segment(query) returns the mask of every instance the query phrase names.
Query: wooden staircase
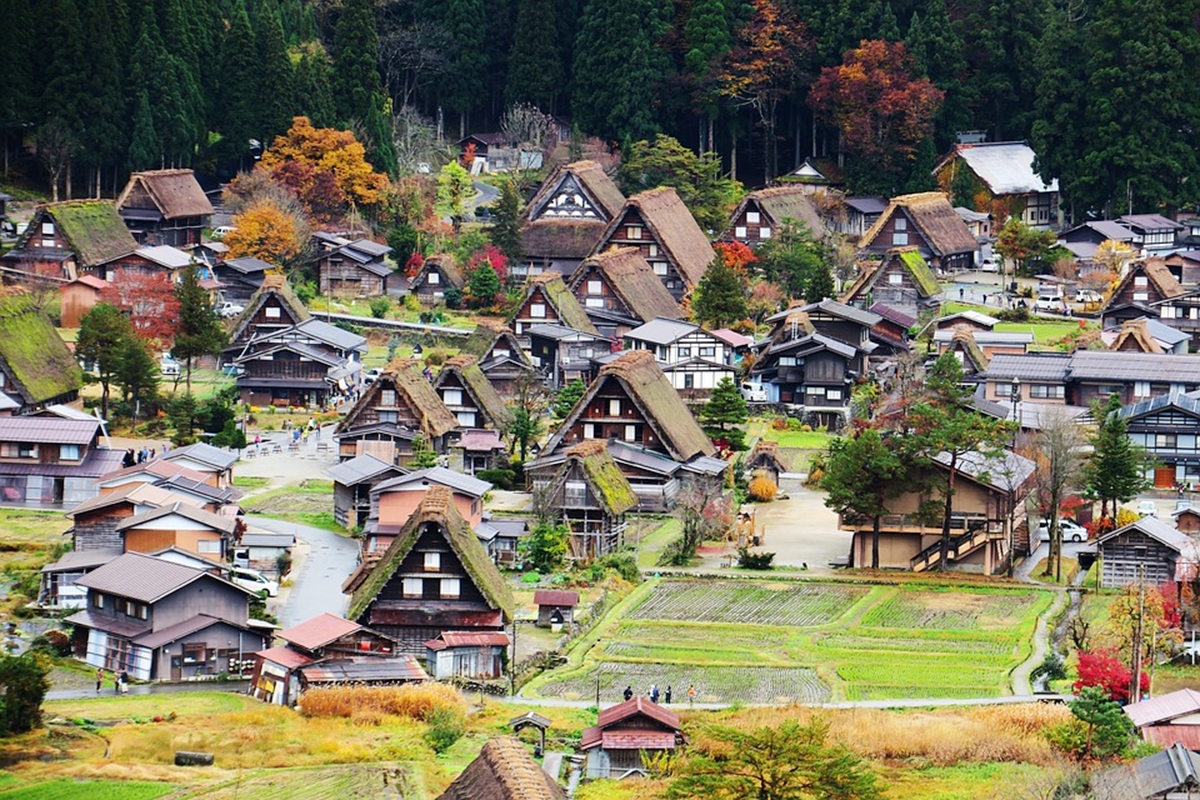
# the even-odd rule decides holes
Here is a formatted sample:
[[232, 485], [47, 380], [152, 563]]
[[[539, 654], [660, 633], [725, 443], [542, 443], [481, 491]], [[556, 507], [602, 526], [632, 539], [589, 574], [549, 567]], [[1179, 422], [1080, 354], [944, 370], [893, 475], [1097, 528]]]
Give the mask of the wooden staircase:
[[[948, 550], [948, 559], [950, 563], [967, 556], [986, 544], [992, 538], [985, 525], [969, 531], [959, 536], [951, 538]], [[937, 567], [941, 560], [941, 549], [942, 543], [940, 538], [924, 549], [910, 560], [910, 569], [914, 572], [923, 572]]]

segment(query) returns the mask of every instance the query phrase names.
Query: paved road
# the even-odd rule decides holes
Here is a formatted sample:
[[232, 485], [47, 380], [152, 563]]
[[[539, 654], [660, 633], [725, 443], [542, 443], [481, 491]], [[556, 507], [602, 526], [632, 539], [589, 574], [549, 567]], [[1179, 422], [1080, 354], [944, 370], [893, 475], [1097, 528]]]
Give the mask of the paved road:
[[[136, 696], [168, 694], [197, 691], [217, 691], [244, 694], [249, 690], [249, 680], [232, 680], [230, 681], [197, 681], [177, 683], [139, 683], [130, 685], [127, 695]], [[85, 688], [50, 690], [46, 695], [47, 701], [60, 700], [89, 699], [99, 697], [111, 697], [116, 695], [110, 680], [107, 680], [101, 692], [97, 693], [93, 687]]]
[[294, 557], [291, 586], [283, 588], [271, 605], [282, 627], [286, 629], [325, 612], [341, 615], [345, 613], [349, 598], [342, 593], [341, 585], [357, 565], [358, 550], [356, 541], [318, 528], [248, 514], [248, 520], [256, 527], [276, 532], [295, 534], [298, 544]]
[[499, 190], [488, 183], [476, 180], [472, 183], [476, 192], [473, 207], [476, 209], [493, 203], [499, 197]]

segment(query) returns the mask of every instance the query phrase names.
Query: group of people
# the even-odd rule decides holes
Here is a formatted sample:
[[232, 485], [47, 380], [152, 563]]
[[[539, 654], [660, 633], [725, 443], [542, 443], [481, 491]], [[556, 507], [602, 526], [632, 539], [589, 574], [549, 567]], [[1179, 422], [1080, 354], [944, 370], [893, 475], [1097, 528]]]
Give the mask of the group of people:
[[[119, 674], [114, 670], [112, 674], [114, 693], [119, 694], [123, 694], [127, 693], [130, 680], [127, 671], [123, 669]], [[98, 695], [102, 690], [105, 679], [105, 670], [102, 668], [98, 668], [96, 674], [96, 689]]]
[[[155, 458], [157, 454], [156, 448], [143, 448], [135, 452], [132, 448], [128, 449], [123, 458], [122, 467], [129, 467], [144, 463]], [[170, 448], [169, 445], [163, 444], [162, 453], [168, 452]]]
[[[666, 687], [665, 693], [661, 692], [657, 684], [652, 684], [647, 693], [647, 695], [651, 702], [658, 704], [661, 696], [665, 704], [671, 704], [673, 695], [673, 690], [671, 684]], [[689, 704], [694, 704], [696, 694], [696, 690], [694, 684], [690, 684], [687, 690], [687, 695]], [[633, 697], [634, 693], [631, 685], [627, 685], [623, 692], [624, 701], [630, 701]]]

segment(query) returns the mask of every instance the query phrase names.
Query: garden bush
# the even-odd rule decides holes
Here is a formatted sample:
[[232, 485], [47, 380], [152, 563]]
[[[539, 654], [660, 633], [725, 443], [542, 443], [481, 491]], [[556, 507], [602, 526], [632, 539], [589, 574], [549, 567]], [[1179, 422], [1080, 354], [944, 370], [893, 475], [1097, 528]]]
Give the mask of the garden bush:
[[466, 727], [465, 716], [461, 708], [442, 706], [432, 708], [426, 718], [429, 728], [425, 735], [425, 740], [435, 752], [442, 753], [449, 749], [465, 732]]
[[745, 548], [738, 549], [738, 564], [739, 568], [754, 570], [769, 570], [773, 568], [773, 560], [776, 554], [774, 553], [754, 553]]
[[386, 296], [374, 297], [370, 302], [369, 307], [373, 318], [384, 319], [391, 308], [391, 300]]
[[514, 489], [515, 472], [507, 469], [491, 469], [489, 470], [481, 470], [476, 473], [476, 477], [482, 480], [493, 484], [498, 489], [508, 491]]
[[777, 487], [774, 481], [765, 476], [756, 476], [749, 483], [748, 488], [748, 492], [751, 498], [760, 502], [768, 502], [774, 500], [777, 492]]

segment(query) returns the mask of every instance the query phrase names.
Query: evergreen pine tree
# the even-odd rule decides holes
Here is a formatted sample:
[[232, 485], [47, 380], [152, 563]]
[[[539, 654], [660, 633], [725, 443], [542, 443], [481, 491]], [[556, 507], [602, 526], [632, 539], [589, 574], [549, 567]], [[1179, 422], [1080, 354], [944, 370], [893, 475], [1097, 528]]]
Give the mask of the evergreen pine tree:
[[493, 223], [489, 231], [489, 239], [506, 257], [510, 265], [520, 262], [523, 257], [523, 252], [520, 228], [520, 199], [515, 180], [509, 179], [502, 184], [500, 194], [494, 208]]
[[692, 315], [695, 322], [718, 329], [748, 316], [745, 282], [739, 274], [724, 262], [723, 258], [718, 257], [705, 273], [694, 291], [691, 304]]
[[125, 128], [127, 121], [121, 71], [122, 51], [118, 49], [127, 34], [118, 28], [128, 17], [123, 11], [125, 0], [83, 0], [81, 14], [89, 39], [89, 91], [84, 95], [80, 110], [80, 119], [84, 134], [83, 160], [95, 170], [95, 193], [99, 195], [101, 171], [122, 163], [126, 149]]
[[918, 147], [915, 158], [909, 166], [909, 174], [903, 189], [903, 193], [916, 193], [937, 190], [937, 182], [933, 175], [933, 171], [937, 164], [937, 150], [932, 136], [927, 136]]
[[135, 335], [125, 339], [120, 358], [119, 369], [116, 378], [122, 389], [123, 399], [132, 411], [134, 425], [143, 413], [149, 414], [153, 410], [151, 406], [157, 394], [159, 371], [155, 358], [150, 355], [147, 344], [143, 339]]
[[903, 37], [901, 36], [900, 29], [897, 19], [893, 11], [890, 0], [886, 0], [881, 9], [879, 21], [877, 29], [871, 38], [895, 42], [901, 41]]
[[557, 19], [558, 3], [553, 0], [518, 0], [516, 27], [509, 63], [505, 96], [507, 103], [530, 103], [547, 112], [553, 107], [556, 95], [561, 91], [563, 77], [555, 26], [551, 23]]
[[267, 0], [260, 5], [255, 24], [259, 59], [258, 82], [259, 110], [257, 127], [260, 140], [266, 145], [273, 141], [274, 137], [285, 132], [290, 126], [295, 109], [293, 77], [293, 69], [288, 54], [282, 25], [276, 4]]
[[[459, 114], [459, 136], [466, 136], [466, 115], [480, 104], [485, 93], [484, 76], [487, 70], [487, 52], [485, 48], [485, 29], [481, 21], [487, 18], [487, 10], [483, 0], [439, 0], [440, 18], [446, 33], [455, 45], [448, 50], [446, 67], [437, 84], [439, 95], [446, 106]], [[553, 28], [548, 21], [543, 21], [552, 32]]]
[[295, 79], [297, 107], [298, 114], [308, 117], [314, 126], [318, 128], [332, 127], [337, 123], [332, 92], [332, 72], [330, 63], [323, 49], [318, 46], [302, 55], [297, 65]]
[[991, 141], [1009, 141], [1027, 138], [1033, 122], [1033, 99], [1036, 95], [1038, 77], [1035, 65], [1049, 6], [1048, 0], [1009, 0], [1004, 4], [982, 3], [962, 20], [964, 41], [970, 40], [974, 45], [966, 51], [971, 60], [975, 75], [974, 83], [978, 93], [973, 122], [989, 131]]
[[244, 0], [235, 0], [230, 26], [222, 47], [222, 63], [221, 92], [223, 108], [222, 126], [222, 150], [225, 157], [242, 162], [248, 153], [251, 139], [259, 139], [260, 97], [257, 84], [257, 73], [259, 65], [257, 40], [251, 27]]
[[438, 465], [437, 453], [430, 447], [427, 439], [423, 434], [419, 434], [413, 438], [412, 451], [412, 456], [411, 467], [415, 470], [426, 469], [434, 467]]
[[[34, 79], [34, 49], [36, 42], [32, 36], [9, 36], [5, 42], [5, 79], [0, 80], [0, 143], [3, 147], [3, 170], [6, 178], [10, 161], [10, 138], [18, 144], [22, 129], [31, 122], [34, 116], [34, 87], [41, 84]], [[11, 31], [28, 31], [33, 29], [30, 0], [0, 0], [0, 16]]]
[[803, 295], [807, 303], [816, 303], [835, 296], [835, 286], [832, 271], [826, 261], [821, 260], [809, 262], [806, 266], [803, 277]]
[[91, 308], [81, 319], [75, 352], [81, 360], [91, 363], [101, 386], [101, 415], [103, 419], [109, 419], [110, 386], [116, 381], [120, 370], [127, 339], [135, 335], [128, 317], [122, 310], [109, 303], [101, 302]]
[[380, 78], [377, 67], [378, 55], [378, 39], [370, 0], [346, 0], [336, 26], [333, 45], [334, 95], [339, 122], [344, 125], [356, 120], [361, 122], [367, 118], [380, 87]]
[[160, 76], [173, 84], [170, 91], [163, 96], [162, 101], [167, 104], [163, 114], [173, 121], [168, 125], [159, 124], [159, 131], [173, 163], [186, 164], [190, 162], [195, 149], [205, 141], [207, 105], [201, 82], [201, 34], [197, 28], [197, 16], [192, 0], [157, 0], [157, 17], [167, 72]]
[[576, 378], [573, 382], [561, 388], [553, 401], [552, 408], [555, 418], [564, 419], [586, 391], [586, 386], [580, 378]]
[[494, 305], [497, 297], [501, 292], [503, 287], [495, 271], [491, 265], [485, 262], [477, 267], [471, 275], [468, 283], [467, 292], [469, 299], [469, 303], [472, 308], [485, 308]]
[[727, 377], [721, 379], [713, 390], [709, 399], [701, 408], [698, 415], [700, 423], [706, 434], [714, 440], [723, 439], [727, 442], [732, 450], [745, 450], [745, 432], [737, 427], [748, 421], [748, 410], [744, 399], [731, 379]]
[[[707, 118], [709, 123], [709, 139], [712, 133], [712, 124], [717, 112], [720, 93], [719, 75], [721, 62], [733, 46], [726, 0], [696, 0], [682, 31], [685, 43], [684, 70], [693, 88], [693, 100], [695, 108]], [[711, 149], [706, 141], [704, 149]]]
[[[51, 0], [45, 4], [45, 13], [38, 16], [47, 22], [44, 45], [48, 58], [42, 85], [42, 95], [37, 111], [42, 128], [38, 132], [38, 138], [54, 139], [64, 143], [63, 148], [39, 147], [39, 156], [51, 158], [55, 163], [47, 164], [53, 184], [53, 198], [57, 200], [59, 169], [65, 170], [65, 177], [67, 197], [71, 197], [71, 164], [84, 138], [81, 119], [88, 91], [86, 70], [82, 69], [78, 56], [85, 48], [82, 24], [75, 0]], [[57, 150], [65, 161], [53, 153]]]
[[1132, 499], [1147, 487], [1144, 453], [1129, 440], [1126, 420], [1120, 414], [1122, 407], [1119, 396], [1113, 393], [1104, 404], [1097, 401], [1093, 406], [1092, 414], [1098, 425], [1091, 437], [1093, 451], [1084, 468], [1084, 479], [1087, 493], [1091, 498], [1101, 501], [1101, 516], [1115, 515], [1119, 505]]
[[970, 107], [975, 95], [971, 82], [965, 79], [966, 64], [962, 41], [955, 30], [944, 0], [926, 0], [922, 11], [914, 12], [905, 40], [906, 47], [912, 57], [914, 74], [929, 78], [945, 95], [935, 120], [935, 145], [938, 152], [945, 152], [956, 140], [957, 131], [968, 129], [971, 123]]
[[143, 89], [139, 94], [134, 114], [131, 139], [124, 167], [130, 172], [149, 169], [157, 165], [161, 151], [161, 145], [154, 127], [154, 121], [147, 92]]
[[201, 356], [218, 354], [226, 341], [225, 333], [213, 312], [209, 294], [200, 286], [198, 272], [193, 266], [183, 270], [183, 278], [176, 287], [176, 297], [179, 303], [179, 320], [172, 355], [186, 363], [187, 391], [191, 393], [191, 383], [193, 360]]

